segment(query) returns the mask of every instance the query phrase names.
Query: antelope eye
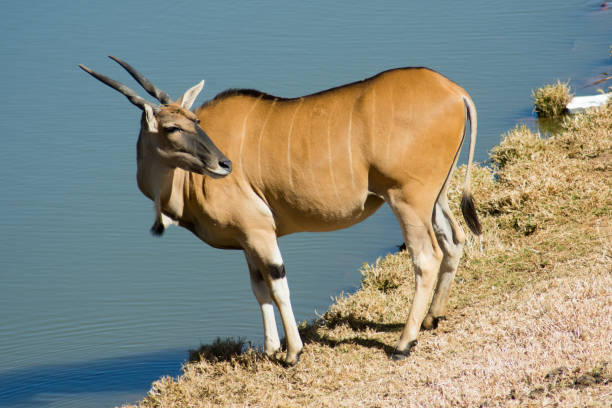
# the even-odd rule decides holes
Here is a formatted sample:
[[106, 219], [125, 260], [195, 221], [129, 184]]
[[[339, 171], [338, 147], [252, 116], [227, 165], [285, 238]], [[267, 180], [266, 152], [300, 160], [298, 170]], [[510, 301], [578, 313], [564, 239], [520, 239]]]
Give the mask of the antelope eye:
[[166, 132], [171, 133], [178, 132], [182, 130], [181, 128], [174, 126], [168, 126], [170, 127], [165, 127]]

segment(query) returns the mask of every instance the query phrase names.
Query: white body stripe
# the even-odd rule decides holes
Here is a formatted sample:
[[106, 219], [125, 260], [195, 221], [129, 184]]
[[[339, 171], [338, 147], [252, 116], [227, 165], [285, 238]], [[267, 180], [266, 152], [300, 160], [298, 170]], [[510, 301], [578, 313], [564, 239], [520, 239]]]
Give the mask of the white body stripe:
[[293, 130], [295, 119], [298, 112], [303, 103], [303, 99], [300, 99], [300, 101], [294, 112], [289, 129], [287, 139], [287, 155], [288, 171], [289, 183], [292, 189], [294, 188], [292, 171], [291, 152], [291, 137]]
[[242, 127], [240, 143], [239, 156], [239, 163], [240, 170], [244, 175], [243, 159], [242, 161], [243, 155], [243, 151], [244, 141], [246, 136], [247, 122], [250, 115], [254, 110], [261, 98], [257, 98], [245, 116], [243, 120]]
[[347, 135], [348, 162], [351, 178], [351, 184], [353, 188], [355, 187], [354, 176], [353, 166], [352, 149], [352, 122], [354, 106], [350, 109], [349, 120]]

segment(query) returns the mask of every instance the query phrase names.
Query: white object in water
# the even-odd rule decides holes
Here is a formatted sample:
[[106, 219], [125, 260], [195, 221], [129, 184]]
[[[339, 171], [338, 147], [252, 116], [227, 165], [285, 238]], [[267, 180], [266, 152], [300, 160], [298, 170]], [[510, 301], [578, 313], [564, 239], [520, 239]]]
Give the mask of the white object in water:
[[588, 108], [600, 106], [604, 105], [608, 99], [612, 96], [612, 92], [610, 93], [601, 94], [589, 96], [576, 96], [568, 103], [567, 108], [570, 113], [578, 113], [583, 111]]

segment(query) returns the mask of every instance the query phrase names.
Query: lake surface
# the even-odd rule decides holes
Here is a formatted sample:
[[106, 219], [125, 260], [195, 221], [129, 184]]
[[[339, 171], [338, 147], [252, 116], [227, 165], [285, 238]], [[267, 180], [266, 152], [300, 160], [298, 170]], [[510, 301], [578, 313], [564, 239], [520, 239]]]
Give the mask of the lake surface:
[[[0, 407], [64, 407], [107, 406], [140, 400], [154, 380], [164, 375], [178, 375], [189, 350], [220, 336], [244, 337], [257, 345], [263, 341], [259, 309], [250, 289], [245, 260], [241, 252], [217, 250], [206, 246], [184, 229], [172, 228], [159, 240], [148, 233], [153, 220], [152, 203], [137, 190], [135, 151], [140, 112], [114, 91], [77, 69], [79, 62], [116, 79], [146, 95], [119, 66], [105, 57], [110, 54], [123, 58], [175, 98], [203, 78], [208, 82], [197, 104], [230, 87], [254, 88], [281, 96], [295, 97], [367, 77], [380, 71], [399, 66], [429, 66], [459, 83], [470, 93], [478, 109], [479, 131], [476, 160], [487, 160], [487, 151], [518, 121], [534, 124], [529, 91], [548, 82], [570, 79], [578, 94], [594, 94], [596, 89], [583, 87], [611, 67], [607, 49], [612, 42], [612, 12], [599, 10], [600, 1], [435, 2], [390, 1], [383, 5], [372, 2], [264, 2], [124, 2], [120, 5], [107, 2], [2, 2], [0, 86], [5, 102], [0, 112], [0, 229]], [[374, 217], [350, 229], [333, 233], [293, 235], [280, 239], [297, 320], [310, 320], [327, 308], [334, 296], [354, 290], [360, 282], [359, 266], [394, 250], [403, 240], [392, 213], [385, 206]]]

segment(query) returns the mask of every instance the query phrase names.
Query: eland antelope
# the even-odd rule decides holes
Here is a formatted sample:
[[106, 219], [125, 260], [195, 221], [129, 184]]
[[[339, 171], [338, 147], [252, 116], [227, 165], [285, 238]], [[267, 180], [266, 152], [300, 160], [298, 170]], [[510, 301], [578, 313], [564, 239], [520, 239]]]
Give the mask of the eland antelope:
[[468, 164], [461, 203], [462, 213], [470, 230], [479, 236], [481, 229], [470, 191], [470, 172], [476, 136], [476, 111], [471, 99], [464, 89], [440, 74], [427, 68], [392, 69], [363, 80], [302, 97], [282, 98], [253, 90], [233, 89], [221, 93], [192, 112], [190, 108], [203, 86], [203, 80], [175, 102], [124, 61], [112, 56], [160, 105], [146, 101], [129, 88], [82, 65], [83, 70], [120, 92], [143, 111], [137, 147], [137, 180], [139, 189], [155, 203], [155, 221], [151, 231], [159, 235], [171, 223], [183, 226], [212, 247], [243, 250], [249, 268], [252, 290], [260, 306], [264, 329], [264, 351], [271, 356], [281, 348], [272, 305], [279, 309], [287, 341], [286, 364], [296, 364], [303, 347], [291, 306], [285, 268], [277, 242], [277, 237], [301, 231], [329, 231], [351, 226], [367, 218], [386, 201], [398, 219], [415, 270], [415, 293], [404, 329], [391, 357], [395, 360], [406, 358], [415, 344], [420, 327], [433, 328], [443, 316], [451, 282], [456, 272], [466, 236], [449, 209], [447, 197], [450, 175], [455, 166], [465, 137], [469, 137]]

